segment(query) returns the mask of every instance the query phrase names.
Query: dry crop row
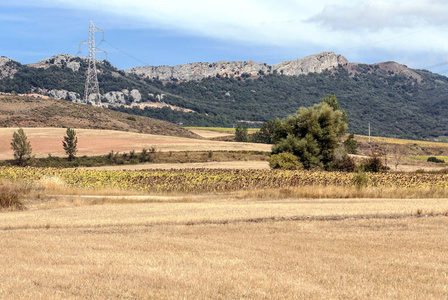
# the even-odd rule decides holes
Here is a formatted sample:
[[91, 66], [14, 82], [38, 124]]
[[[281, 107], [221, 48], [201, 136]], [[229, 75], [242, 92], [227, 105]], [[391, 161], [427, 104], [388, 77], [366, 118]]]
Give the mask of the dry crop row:
[[[243, 190], [278, 188], [305, 186], [336, 186], [341, 187], [352, 186], [355, 174], [338, 172], [307, 171], [255, 170], [196, 169], [171, 170], [119, 171], [89, 170], [75, 169], [0, 167], [0, 178], [12, 181], [27, 181], [36, 182], [56, 179], [71, 187], [91, 189], [112, 188], [127, 190], [143, 191], [153, 193], [179, 192], [185, 193], [224, 192]], [[375, 187], [408, 188], [448, 188], [448, 174], [404, 173], [367, 173], [368, 180], [367, 185]]]

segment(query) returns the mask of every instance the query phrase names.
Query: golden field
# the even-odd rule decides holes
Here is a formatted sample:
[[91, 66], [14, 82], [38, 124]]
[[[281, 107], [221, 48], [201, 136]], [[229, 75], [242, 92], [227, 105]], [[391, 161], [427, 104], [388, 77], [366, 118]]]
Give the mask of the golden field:
[[0, 291], [3, 299], [89, 299], [205, 299], [240, 299], [329, 299], [446, 299], [448, 285], [448, 260], [446, 254], [448, 242], [448, 218], [442, 214], [448, 212], [448, 202], [444, 199], [399, 200], [389, 199], [371, 199], [317, 200], [297, 199], [264, 201], [221, 199], [217, 196], [200, 198], [181, 198], [159, 203], [127, 203], [124, 198], [117, 204], [71, 206], [0, 213], [0, 256], [2, 260]]
[[[0, 209], [0, 252], [1, 266], [0, 299], [294, 299], [448, 299], [448, 174], [394, 173], [367, 174], [366, 186], [353, 184], [356, 174], [336, 172], [280, 171], [262, 169], [243, 169], [248, 162], [229, 162], [211, 162], [214, 169], [185, 169], [193, 165], [184, 164], [176, 170], [104, 171], [88, 169], [69, 169], [0, 167], [0, 192], [19, 195], [25, 209]], [[236, 146], [246, 150], [270, 149], [269, 145], [230, 143], [109, 131], [77, 130], [81, 155], [155, 147], [161, 151], [204, 150], [234, 150]], [[40, 156], [50, 153], [63, 156], [61, 144], [65, 129], [29, 129], [25, 131]], [[13, 129], [4, 129], [5, 142], [10, 140]], [[10, 155], [8, 142], [1, 152]], [[256, 162], [258, 167], [266, 168], [265, 162]], [[217, 169], [220, 164], [233, 169]], [[150, 169], [149, 165], [141, 165], [140, 169]]]
[[[315, 172], [280, 172], [264, 170], [155, 170], [146, 172], [70, 170], [2, 167], [2, 186], [28, 191], [24, 201], [26, 210], [0, 210], [0, 257], [2, 261], [0, 291], [2, 299], [180, 299], [323, 299], [445, 299], [448, 291], [448, 234], [448, 195], [445, 186], [447, 175], [409, 174], [370, 174], [368, 187], [355, 187], [346, 176], [354, 174]], [[158, 194], [140, 186], [163, 187], [164, 180], [176, 187], [188, 186], [201, 180], [194, 190], [181, 188], [160, 190]], [[302, 184], [269, 188], [271, 181]], [[124, 184], [122, 188], [112, 182]], [[225, 187], [222, 191], [212, 187]], [[137, 184], [134, 188], [126, 183]]]

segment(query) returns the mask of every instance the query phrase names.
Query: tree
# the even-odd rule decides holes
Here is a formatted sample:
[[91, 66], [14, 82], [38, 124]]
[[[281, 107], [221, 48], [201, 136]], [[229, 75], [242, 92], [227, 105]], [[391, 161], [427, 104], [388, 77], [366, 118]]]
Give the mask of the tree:
[[68, 156], [68, 161], [72, 161], [75, 157], [78, 150], [77, 149], [77, 143], [78, 141], [74, 129], [68, 128], [67, 128], [66, 132], [66, 136], [64, 136], [64, 140], [62, 143], [65, 151]]
[[395, 169], [395, 171], [398, 171], [398, 166], [405, 155], [406, 151], [404, 147], [399, 145], [395, 145], [392, 150], [394, 163]]
[[238, 142], [247, 142], [248, 140], [248, 132], [247, 128], [245, 124], [242, 127], [239, 123], [237, 127], [235, 130], [235, 141]]
[[351, 133], [344, 142], [344, 146], [347, 152], [347, 153], [352, 154], [356, 154], [357, 152], [357, 142], [354, 138], [354, 134], [352, 133]]
[[18, 128], [20, 129], [18, 131], [13, 133], [13, 138], [11, 144], [12, 148], [14, 152], [14, 157], [17, 163], [17, 164], [21, 166], [26, 164], [27, 161], [31, 158], [32, 148], [30, 143], [27, 139], [27, 137], [22, 128]]
[[261, 143], [272, 144], [272, 138], [276, 127], [280, 124], [280, 120], [278, 118], [275, 120], [270, 120], [267, 122], [263, 122], [260, 130], [252, 134], [251, 141], [257, 143]]
[[272, 152], [274, 154], [285, 152], [289, 152], [298, 157], [300, 161], [306, 169], [322, 168], [329, 169], [334, 159], [334, 151], [338, 147], [340, 139], [347, 129], [347, 117], [345, 112], [338, 109], [339, 105], [335, 96], [331, 95], [330, 101], [324, 98], [322, 102], [309, 108], [301, 107], [295, 115], [282, 120], [275, 130], [273, 137], [274, 146]]

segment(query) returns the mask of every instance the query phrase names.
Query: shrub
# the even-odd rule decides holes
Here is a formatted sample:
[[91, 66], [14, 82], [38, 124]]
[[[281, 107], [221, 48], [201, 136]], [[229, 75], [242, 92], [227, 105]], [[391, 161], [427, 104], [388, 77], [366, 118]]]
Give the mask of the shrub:
[[273, 169], [295, 170], [303, 169], [303, 166], [301, 162], [299, 162], [298, 157], [288, 152], [282, 152], [282, 153], [271, 155], [269, 159], [269, 166]]
[[135, 153], [135, 150], [133, 150], [129, 152], [129, 159], [131, 160], [136, 158], [137, 157]]
[[368, 177], [365, 172], [358, 172], [353, 176], [352, 180], [352, 184], [357, 188], [362, 188], [367, 186], [369, 178]]
[[329, 164], [329, 170], [332, 171], [354, 172], [356, 165], [353, 159], [347, 155], [335, 160]]
[[344, 144], [345, 150], [346, 148], [347, 153], [352, 154], [357, 154], [357, 142], [354, 138], [354, 134], [349, 134], [349, 135], [346, 140], [345, 140], [343, 144]]
[[445, 163], [446, 162], [442, 159], [438, 159], [437, 157], [428, 157], [427, 162], [441, 163]]
[[20, 198], [21, 198], [23, 192], [19, 187], [9, 184], [1, 183], [0, 181], [0, 207], [3, 208], [8, 208], [23, 209], [23, 203], [22, 203]]
[[366, 172], [382, 172], [387, 170], [387, 167], [384, 166], [382, 161], [378, 155], [375, 155], [363, 161], [361, 165], [361, 169]]

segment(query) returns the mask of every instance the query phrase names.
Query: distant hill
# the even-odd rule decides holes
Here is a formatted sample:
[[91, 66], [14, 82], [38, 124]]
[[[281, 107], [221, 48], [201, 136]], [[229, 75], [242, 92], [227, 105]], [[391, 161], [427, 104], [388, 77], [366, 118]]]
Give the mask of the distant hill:
[[[113, 109], [132, 114], [146, 116], [188, 126], [231, 126], [243, 121], [252, 126], [258, 126], [261, 122], [295, 113], [300, 106], [309, 106], [321, 101], [322, 97], [333, 92], [342, 106], [347, 112], [350, 120], [349, 131], [358, 134], [367, 134], [368, 123], [371, 123], [371, 135], [417, 139], [435, 139], [448, 136], [448, 78], [425, 70], [415, 70], [394, 62], [387, 62], [369, 65], [349, 62], [342, 56], [329, 52], [324, 52], [304, 58], [272, 65], [250, 61], [240, 62], [194, 63], [176, 66], [140, 67], [124, 71], [117, 69], [105, 61], [97, 61], [98, 75], [103, 102]], [[0, 58], [0, 92], [33, 93], [78, 102], [82, 99], [87, 64], [84, 58], [67, 55], [57, 55], [32, 65], [24, 65], [4, 57]]]
[[135, 116], [103, 108], [52, 99], [45, 99], [36, 97], [0, 95], [0, 127], [65, 127], [89, 129], [103, 129], [124, 131], [194, 138], [199, 138], [199, 136], [181, 127], [171, 123], [145, 117]]

